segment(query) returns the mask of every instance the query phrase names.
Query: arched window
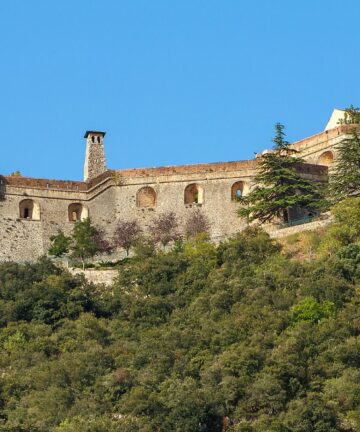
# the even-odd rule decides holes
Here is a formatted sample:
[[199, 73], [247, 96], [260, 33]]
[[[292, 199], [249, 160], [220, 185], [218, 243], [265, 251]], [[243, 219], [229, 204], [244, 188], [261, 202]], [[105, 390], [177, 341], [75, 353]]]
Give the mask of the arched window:
[[30, 199], [25, 199], [20, 202], [19, 207], [19, 214], [21, 219], [36, 220], [40, 220], [40, 208], [39, 204]]
[[204, 191], [202, 187], [197, 184], [194, 183], [189, 185], [185, 188], [184, 195], [184, 203], [187, 204], [202, 204], [204, 200]]
[[73, 203], [68, 206], [68, 220], [71, 222], [75, 222], [83, 220], [87, 218], [88, 216], [88, 209], [80, 203]]
[[147, 186], [138, 190], [136, 197], [136, 203], [137, 207], [142, 208], [152, 208], [156, 206], [156, 194], [155, 190], [151, 187]]
[[231, 188], [231, 200], [236, 202], [237, 200], [238, 202], [243, 195], [244, 193], [244, 182], [242, 181], [238, 181], [234, 183]]
[[326, 152], [322, 153], [318, 159], [318, 164], [326, 166], [330, 166], [333, 162], [334, 160], [334, 156], [333, 152], [329, 151], [324, 151]]

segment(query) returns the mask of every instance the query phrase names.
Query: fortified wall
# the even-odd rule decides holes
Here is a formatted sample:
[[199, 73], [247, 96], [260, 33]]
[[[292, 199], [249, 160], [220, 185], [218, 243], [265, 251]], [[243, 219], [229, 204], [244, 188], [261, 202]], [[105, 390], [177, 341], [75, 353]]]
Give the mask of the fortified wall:
[[[106, 168], [103, 142], [105, 133], [96, 131], [87, 131], [85, 135], [86, 143], [86, 152], [84, 174], [84, 181], [63, 181], [10, 176], [0, 176], [0, 227], [1, 231], [0, 252], [0, 261], [13, 260], [19, 261], [33, 260], [47, 252], [51, 237], [60, 229], [69, 235], [76, 221], [89, 217], [96, 226], [101, 227], [110, 238], [119, 220], [138, 220], [144, 231], [155, 216], [163, 212], [176, 212], [182, 230], [187, 220], [194, 210], [203, 212], [209, 220], [211, 228], [210, 236], [216, 241], [245, 228], [246, 221], [238, 217], [236, 210], [239, 208], [238, 197], [247, 194], [252, 186], [258, 163], [257, 159], [252, 160], [139, 169], [111, 170]], [[327, 170], [336, 157], [335, 145], [348, 135], [353, 126], [335, 125], [318, 134], [292, 144], [308, 163], [303, 165], [301, 174], [306, 178], [322, 181], [326, 180]]]

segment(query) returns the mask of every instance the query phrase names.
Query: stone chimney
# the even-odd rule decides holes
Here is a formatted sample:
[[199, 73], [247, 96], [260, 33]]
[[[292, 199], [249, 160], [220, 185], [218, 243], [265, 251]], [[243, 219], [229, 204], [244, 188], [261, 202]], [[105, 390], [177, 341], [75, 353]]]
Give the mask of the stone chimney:
[[106, 170], [106, 164], [103, 143], [105, 132], [97, 131], [86, 131], [84, 138], [86, 138], [86, 151], [84, 169], [84, 181], [90, 180], [105, 172]]

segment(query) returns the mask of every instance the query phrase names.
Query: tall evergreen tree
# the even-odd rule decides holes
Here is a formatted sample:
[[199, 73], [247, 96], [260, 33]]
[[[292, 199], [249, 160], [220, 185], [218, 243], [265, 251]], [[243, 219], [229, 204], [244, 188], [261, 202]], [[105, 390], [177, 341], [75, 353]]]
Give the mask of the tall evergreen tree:
[[289, 143], [285, 139], [284, 126], [278, 122], [275, 126], [274, 149], [260, 156], [258, 173], [255, 177], [255, 188], [247, 195], [242, 197], [240, 201], [243, 205], [239, 210], [239, 216], [247, 217], [250, 221], [257, 220], [262, 223], [271, 221], [275, 218], [280, 218], [286, 221], [289, 219], [289, 209], [305, 209], [312, 213], [320, 208], [323, 203], [321, 186], [316, 182], [302, 178], [299, 172], [299, 168], [304, 161], [302, 158], [295, 156], [298, 152], [293, 148], [289, 147]]
[[348, 196], [360, 193], [360, 137], [355, 129], [351, 132], [351, 136], [341, 141], [336, 147], [336, 162], [333, 168], [330, 172], [329, 181], [329, 187], [330, 195], [333, 201], [340, 201]]
[[[350, 136], [344, 139], [335, 147], [336, 155], [336, 162], [333, 168], [330, 172], [329, 181], [329, 190], [332, 201], [336, 202], [341, 200], [350, 195], [358, 194], [360, 190], [360, 138], [356, 129], [355, 126]], [[357, 125], [360, 123], [360, 109], [350, 105], [351, 106], [345, 109], [344, 118], [339, 121], [340, 124], [353, 125]]]

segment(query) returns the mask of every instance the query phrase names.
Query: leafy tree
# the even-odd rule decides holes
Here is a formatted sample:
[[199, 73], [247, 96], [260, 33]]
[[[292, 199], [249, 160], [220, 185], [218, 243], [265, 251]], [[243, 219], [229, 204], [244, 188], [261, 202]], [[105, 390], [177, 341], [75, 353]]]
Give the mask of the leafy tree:
[[330, 172], [329, 181], [329, 188], [332, 200], [336, 202], [341, 200], [349, 196], [360, 193], [360, 137], [355, 129], [351, 132], [351, 136], [344, 139], [336, 146], [336, 154], [337, 152], [336, 162], [333, 168]]
[[56, 257], [60, 257], [68, 253], [69, 251], [69, 247], [71, 242], [71, 238], [65, 235], [63, 231], [58, 229], [58, 233], [55, 235], [50, 237], [50, 239], [52, 243], [49, 249], [49, 254]]
[[107, 240], [105, 231], [101, 228], [97, 226], [96, 231], [96, 232], [93, 237], [96, 247], [96, 251], [100, 253], [111, 253], [113, 249], [113, 245]]
[[166, 213], [162, 213], [157, 217], [153, 219], [149, 227], [149, 231], [154, 242], [161, 244], [164, 248], [172, 241], [176, 241], [181, 237], [178, 231], [178, 222], [176, 216], [174, 212], [170, 212]]
[[304, 160], [294, 155], [298, 152], [289, 146], [289, 143], [285, 139], [284, 126], [279, 123], [275, 124], [275, 136], [273, 140], [275, 145], [273, 150], [262, 155], [259, 160], [259, 169], [254, 181], [257, 185], [250, 193], [239, 200], [243, 205], [238, 211], [240, 216], [246, 217], [250, 220], [257, 220], [262, 223], [270, 221], [276, 218], [280, 218], [286, 221], [289, 219], [289, 209], [305, 209], [310, 212], [317, 211], [323, 204], [321, 188], [316, 182], [305, 179], [298, 172], [300, 167]]
[[18, 330], [16, 333], [8, 337], [6, 341], [4, 342], [4, 346], [5, 350], [9, 351], [13, 351], [19, 349], [23, 349], [26, 345], [26, 339], [23, 333], [22, 333]]
[[334, 314], [334, 303], [329, 301], [325, 301], [321, 304], [311, 297], [307, 297], [302, 300], [292, 308], [293, 319], [294, 322], [307, 321], [317, 323], [321, 320], [329, 317]]
[[216, 261], [216, 249], [214, 243], [210, 242], [208, 235], [203, 232], [188, 240], [185, 244], [183, 250], [184, 255], [188, 260], [194, 264], [195, 262], [200, 261], [202, 264], [202, 266], [208, 266], [212, 267]]
[[284, 254], [279, 243], [258, 227], [251, 227], [217, 246], [201, 234], [184, 243], [184, 247], [168, 253], [146, 253], [136, 258], [122, 261], [121, 270], [112, 287], [107, 290], [86, 282], [83, 276], [73, 276], [44, 257], [35, 263], [0, 263], [0, 347], [1, 369], [0, 394], [0, 432], [169, 432], [356, 432], [360, 426], [360, 347], [359, 312], [360, 260], [360, 215], [359, 198], [345, 200], [334, 207], [334, 225], [316, 232], [320, 237], [337, 236], [332, 227], [346, 226], [339, 239], [339, 246], [332, 254], [317, 258], [318, 246], [314, 244], [313, 259], [304, 262], [302, 250], [290, 257]]
[[19, 177], [21, 176], [21, 172], [18, 170], [15, 171], [10, 174], [10, 176]]
[[115, 246], [123, 248], [126, 252], [126, 256], [128, 256], [130, 250], [136, 243], [138, 239], [141, 232], [141, 229], [138, 222], [135, 220], [130, 221], [121, 221], [117, 223], [114, 234], [113, 238], [113, 242]]
[[132, 432], [137, 431], [146, 432], [150, 432], [149, 429], [146, 430], [141, 427], [143, 423], [142, 419], [134, 418], [127, 416], [120, 416], [117, 419], [116, 414], [112, 418], [108, 415], [102, 415], [89, 419], [89, 417], [85, 415], [76, 417], [71, 419], [67, 419], [60, 424], [60, 426], [55, 429], [54, 432]]
[[285, 424], [289, 429], [289, 431], [298, 432], [337, 432], [344, 431], [344, 429], [340, 428], [334, 409], [323, 401], [319, 395], [310, 393], [308, 397], [305, 399], [296, 400], [290, 405], [289, 410], [286, 416]]
[[193, 378], [187, 377], [183, 380], [173, 379], [166, 380], [161, 387], [160, 397], [163, 403], [168, 410], [165, 422], [163, 426], [164, 430], [173, 430], [193, 432], [221, 431], [221, 418], [212, 405], [211, 400], [199, 386], [197, 382]]
[[185, 226], [185, 232], [187, 237], [193, 237], [199, 234], [204, 233], [208, 233], [210, 226], [209, 220], [208, 219], [205, 214], [201, 212], [197, 207], [194, 212], [193, 211], [187, 220]]
[[152, 239], [146, 236], [142, 236], [140, 235], [137, 239], [135, 245], [134, 244], [134, 249], [136, 257], [140, 260], [154, 256], [156, 253], [156, 248], [154, 243]]
[[262, 376], [260, 375], [257, 379], [247, 391], [247, 396], [244, 408], [244, 411], [249, 413], [262, 412], [271, 415], [275, 415], [282, 411], [286, 400], [286, 393], [278, 379], [269, 374], [266, 374]]
[[85, 267], [85, 260], [95, 255], [97, 251], [97, 247], [96, 242], [94, 237], [97, 233], [96, 229], [91, 223], [90, 217], [81, 221], [76, 222], [74, 227], [72, 236], [73, 240], [71, 256], [76, 259], [80, 259], [83, 265], [83, 270]]
[[271, 239], [268, 233], [257, 227], [248, 227], [242, 232], [237, 234], [237, 235], [225, 242], [220, 244], [217, 250], [218, 262], [220, 264], [232, 263], [232, 264], [244, 262], [255, 265], [258, 265], [268, 258], [279, 252], [280, 248], [280, 245]]
[[339, 124], [359, 124], [360, 122], [360, 109], [351, 105], [349, 107], [345, 109], [344, 118], [339, 120]]
[[322, 236], [319, 248], [320, 255], [330, 256], [335, 253], [341, 248], [351, 243], [356, 242], [360, 239], [360, 198], [347, 198], [332, 207], [331, 212], [336, 222], [330, 226]]

